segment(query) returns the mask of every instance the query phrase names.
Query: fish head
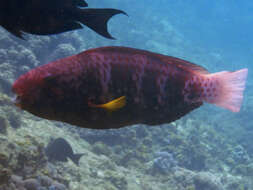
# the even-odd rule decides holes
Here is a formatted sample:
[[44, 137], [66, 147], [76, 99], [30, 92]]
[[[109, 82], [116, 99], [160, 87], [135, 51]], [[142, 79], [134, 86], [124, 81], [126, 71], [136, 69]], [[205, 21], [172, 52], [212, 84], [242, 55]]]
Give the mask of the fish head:
[[45, 94], [42, 90], [46, 88], [46, 84], [44, 80], [45, 76], [44, 74], [35, 69], [36, 70], [32, 70], [25, 74], [20, 76], [14, 83], [12, 87], [12, 90], [16, 96], [14, 100], [14, 104], [18, 107], [22, 109], [30, 112], [36, 115], [38, 115], [35, 113], [39, 110], [41, 111], [47, 104], [41, 100], [45, 99]]

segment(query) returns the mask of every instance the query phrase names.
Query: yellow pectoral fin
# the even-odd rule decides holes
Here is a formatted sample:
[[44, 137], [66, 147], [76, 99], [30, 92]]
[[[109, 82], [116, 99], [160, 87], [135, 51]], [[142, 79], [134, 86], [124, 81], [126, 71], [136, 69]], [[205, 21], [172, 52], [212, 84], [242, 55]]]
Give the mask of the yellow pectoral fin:
[[121, 108], [123, 108], [126, 104], [126, 97], [124, 96], [122, 96], [118, 98], [107, 103], [98, 105], [93, 105], [92, 107], [104, 108], [105, 109], [110, 112], [115, 111], [116, 111]]

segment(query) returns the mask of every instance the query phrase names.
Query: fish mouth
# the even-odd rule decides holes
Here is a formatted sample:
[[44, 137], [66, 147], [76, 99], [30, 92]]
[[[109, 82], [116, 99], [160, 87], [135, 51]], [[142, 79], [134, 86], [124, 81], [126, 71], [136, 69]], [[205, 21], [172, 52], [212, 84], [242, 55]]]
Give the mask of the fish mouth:
[[21, 101], [21, 97], [17, 95], [13, 95], [15, 96], [11, 98], [11, 100], [13, 103], [15, 105], [20, 108], [22, 108]]

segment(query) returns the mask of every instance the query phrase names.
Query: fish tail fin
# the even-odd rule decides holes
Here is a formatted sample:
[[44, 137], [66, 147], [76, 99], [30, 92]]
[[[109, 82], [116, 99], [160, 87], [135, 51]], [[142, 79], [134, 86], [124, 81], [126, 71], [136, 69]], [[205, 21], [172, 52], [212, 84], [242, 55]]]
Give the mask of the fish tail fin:
[[123, 11], [115, 9], [80, 9], [80, 16], [79, 21], [97, 33], [101, 35], [106, 38], [113, 39], [114, 39], [110, 34], [108, 31], [107, 24], [107, 23], [111, 17], [117, 14], [123, 14], [128, 15]]
[[[206, 75], [207, 77], [208, 82], [207, 82], [201, 86], [206, 88], [202, 90], [204, 92], [205, 96], [204, 95], [204, 100], [210, 103], [216, 104], [217, 106], [222, 107], [229, 110], [233, 112], [239, 112], [243, 99], [243, 94], [245, 87], [247, 77], [248, 73], [248, 69], [246, 68], [234, 72], [230, 72], [226, 71], [210, 74]], [[208, 80], [209, 77], [210, 80]]]
[[79, 165], [79, 161], [82, 156], [86, 154], [81, 153], [83, 154], [74, 154], [72, 158], [71, 159], [78, 167]]

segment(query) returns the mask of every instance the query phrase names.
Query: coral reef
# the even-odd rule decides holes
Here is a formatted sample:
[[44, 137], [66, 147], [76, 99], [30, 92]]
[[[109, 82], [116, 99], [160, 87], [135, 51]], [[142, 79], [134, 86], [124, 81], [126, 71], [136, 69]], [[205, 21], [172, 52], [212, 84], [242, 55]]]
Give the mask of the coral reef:
[[102, 154], [109, 156], [111, 155], [111, 151], [110, 148], [101, 142], [96, 142], [92, 147], [92, 151], [97, 154], [99, 155]]
[[218, 178], [217, 178], [213, 175], [211, 173], [201, 172], [196, 175], [193, 180], [194, 180], [195, 189], [198, 190], [204, 190], [202, 189], [209, 190], [222, 190], [223, 188], [221, 183]]
[[177, 162], [174, 158], [172, 154], [167, 152], [157, 152], [155, 155], [156, 157], [153, 162], [153, 169], [156, 173], [157, 172], [164, 174], [168, 174], [173, 168], [177, 166]]
[[[67, 189], [65, 185], [57, 182], [53, 182], [52, 179], [51, 179], [46, 176], [39, 176], [36, 178], [29, 178], [24, 180], [21, 176], [11, 175], [5, 185], [0, 186], [0, 189], [7, 190], [11, 189], [26, 190], [65, 190]], [[41, 178], [44, 178], [44, 181], [41, 181]]]

